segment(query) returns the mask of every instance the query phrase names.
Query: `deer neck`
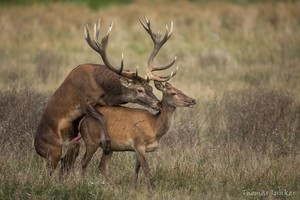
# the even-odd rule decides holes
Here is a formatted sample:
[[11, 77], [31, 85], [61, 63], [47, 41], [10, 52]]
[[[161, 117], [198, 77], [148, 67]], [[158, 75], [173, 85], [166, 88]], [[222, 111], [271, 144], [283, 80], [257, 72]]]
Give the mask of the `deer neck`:
[[102, 105], [118, 105], [123, 103], [124, 102], [123, 95], [124, 91], [124, 87], [122, 85], [119, 80], [119, 76], [105, 67], [102, 67], [98, 69], [97, 73], [95, 73], [95, 79], [100, 90], [99, 91], [100, 95], [98, 104]]
[[170, 128], [171, 127], [174, 116], [174, 115], [176, 108], [176, 107], [170, 105], [167, 101], [165, 97], [163, 95], [162, 103], [162, 107], [161, 112], [157, 115], [156, 126], [156, 137], [159, 139], [164, 135], [167, 133]]
[[136, 97], [132, 95], [132, 91], [127, 88], [123, 86], [122, 87], [122, 93], [120, 95], [120, 99], [124, 102], [122, 103], [134, 102]]

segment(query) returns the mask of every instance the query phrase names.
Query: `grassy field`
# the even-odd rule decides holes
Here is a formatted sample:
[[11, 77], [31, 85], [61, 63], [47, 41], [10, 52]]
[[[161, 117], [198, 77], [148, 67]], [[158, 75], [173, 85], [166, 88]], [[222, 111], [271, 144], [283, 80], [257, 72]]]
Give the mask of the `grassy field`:
[[106, 31], [110, 23], [114, 22], [107, 53], [113, 64], [119, 63], [123, 51], [126, 68], [133, 70], [138, 64], [142, 74], [152, 47], [151, 40], [137, 20], [146, 16], [151, 20], [154, 29], [162, 29], [173, 20], [174, 24], [173, 35], [157, 57], [156, 63], [165, 64], [177, 54], [179, 69], [178, 73], [170, 82], [192, 97], [196, 98], [198, 103], [194, 109], [178, 109], [172, 129], [162, 140], [160, 150], [148, 155], [154, 188], [153, 199], [300, 199], [300, 193], [300, 62], [300, 1], [268, 1], [243, 4], [226, 1], [207, 3], [203, 1], [154, 1], [150, 4], [140, 0], [136, 0], [124, 5], [114, 5], [94, 10], [82, 4], [57, 3], [0, 6], [0, 153], [0, 199], [148, 199], [149, 195], [143, 182], [135, 189], [133, 188], [134, 158], [133, 153], [115, 153], [110, 170], [114, 185], [106, 184], [97, 169], [100, 156], [100, 152], [95, 155], [85, 177], [81, 176], [80, 165], [81, 153], [74, 170], [65, 182], [59, 182], [57, 173], [50, 179], [46, 175], [43, 161], [35, 152], [32, 146], [33, 135], [44, 108], [50, 96], [73, 68], [82, 63], [102, 63], [100, 56], [87, 45], [83, 38], [83, 26], [88, 23], [92, 25], [100, 16], [102, 20], [102, 35]]

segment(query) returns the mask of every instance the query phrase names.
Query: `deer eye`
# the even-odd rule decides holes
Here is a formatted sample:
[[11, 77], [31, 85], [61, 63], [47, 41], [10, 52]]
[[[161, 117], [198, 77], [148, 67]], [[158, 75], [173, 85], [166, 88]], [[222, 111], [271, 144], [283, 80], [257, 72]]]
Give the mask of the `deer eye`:
[[170, 93], [174, 96], [178, 94], [175, 92]]
[[136, 91], [138, 91], [138, 93], [143, 93], [143, 89], [140, 88]]

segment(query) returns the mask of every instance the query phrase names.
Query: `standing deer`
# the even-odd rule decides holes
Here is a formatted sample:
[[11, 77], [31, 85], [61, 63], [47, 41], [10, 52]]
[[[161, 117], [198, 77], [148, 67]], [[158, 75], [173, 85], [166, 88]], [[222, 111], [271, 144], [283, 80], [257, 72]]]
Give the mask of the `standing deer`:
[[[179, 90], [166, 81], [165, 86], [160, 82], [155, 81], [155, 85], [158, 90], [162, 91], [163, 97], [161, 102], [162, 106], [161, 110], [158, 114], [154, 115], [145, 110], [130, 108], [119, 106], [111, 106], [97, 107], [97, 110], [103, 114], [106, 120], [106, 125], [111, 141], [111, 150], [114, 151], [135, 151], [136, 155], [135, 168], [135, 182], [137, 182], [140, 166], [142, 166], [147, 186], [150, 191], [152, 190], [150, 179], [150, 170], [145, 157], [146, 152], [152, 152], [158, 148], [161, 137], [167, 133], [171, 126], [176, 108], [179, 107], [189, 107], [196, 104], [196, 100], [189, 97]], [[82, 160], [82, 169], [85, 170], [93, 155], [99, 146], [102, 146], [100, 140], [103, 134], [102, 130], [99, 126], [99, 122], [87, 115], [80, 123], [80, 132], [86, 147], [86, 151]], [[108, 179], [107, 172], [106, 173], [108, 163], [112, 156], [112, 152], [107, 155], [103, 153], [99, 166], [99, 168], [103, 175]]]
[[[122, 57], [120, 69], [111, 65], [106, 53], [106, 49], [108, 42], [109, 34], [112, 28], [113, 23], [99, 44], [98, 40], [100, 28], [100, 18], [98, 22], [94, 27], [95, 29], [94, 39], [90, 38], [88, 26], [85, 27], [85, 38], [90, 47], [100, 54], [105, 65], [89, 64], [83, 64], [73, 69], [53, 95], [45, 109], [38, 125], [34, 140], [34, 146], [37, 153], [46, 159], [47, 172], [51, 175], [61, 159], [61, 170], [60, 177], [70, 170], [75, 159], [79, 152], [79, 143], [75, 143], [66, 153], [65, 156], [62, 156], [63, 145], [70, 141], [74, 142], [80, 139], [78, 135], [78, 123], [86, 114], [97, 121], [99, 126], [103, 131], [101, 137], [101, 141], [105, 155], [110, 152], [110, 139], [105, 126], [105, 119], [102, 114], [94, 108], [97, 105], [117, 105], [130, 102], [135, 103], [158, 110], [159, 108], [159, 101], [153, 93], [152, 87], [148, 84], [150, 80], [166, 81], [176, 74], [176, 71], [167, 76], [161, 76], [151, 73], [154, 71], [166, 69], [172, 66], [176, 62], [176, 56], [170, 64], [160, 68], [152, 66], [147, 68], [145, 77], [138, 76], [138, 72], [123, 71], [123, 55]], [[164, 39], [160, 40], [160, 37], [152, 38], [156, 41], [148, 62], [152, 62], [158, 51], [170, 37], [173, 29], [173, 24], [170, 31], [167, 29]], [[149, 20], [145, 17], [149, 33], [151, 32]]]

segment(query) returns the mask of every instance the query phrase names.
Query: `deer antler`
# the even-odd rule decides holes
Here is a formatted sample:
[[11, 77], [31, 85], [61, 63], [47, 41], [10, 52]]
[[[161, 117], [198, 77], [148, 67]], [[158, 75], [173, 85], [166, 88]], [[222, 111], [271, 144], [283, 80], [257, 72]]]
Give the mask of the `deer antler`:
[[153, 66], [153, 61], [160, 49], [164, 44], [171, 36], [173, 31], [173, 22], [171, 23], [171, 27], [170, 32], [167, 25], [166, 27], [166, 31], [165, 35], [161, 41], [161, 30], [156, 34], [152, 32], [150, 25], [150, 21], [145, 17], [146, 24], [141, 19], [140, 21], [145, 30], [148, 32], [151, 37], [154, 44], [153, 50], [148, 60], [148, 65], [146, 70], [146, 74], [145, 78], [138, 75], [138, 67], [136, 68], [136, 72], [131, 72], [127, 70], [125, 71], [123, 70], [124, 64], [124, 57], [122, 53], [121, 63], [119, 68], [112, 66], [109, 61], [106, 53], [106, 49], [108, 44], [108, 40], [110, 32], [113, 26], [112, 22], [105, 36], [102, 39], [100, 43], [98, 41], [100, 29], [100, 17], [98, 23], [94, 25], [94, 40], [90, 37], [88, 25], [85, 26], [85, 34], [84, 38], [90, 46], [93, 49], [100, 54], [104, 63], [109, 69], [118, 74], [127, 78], [131, 78], [132, 79], [137, 78], [149, 82], [150, 80], [154, 80], [162, 82], [166, 82], [177, 73], [178, 67], [170, 75], [164, 76], [157, 75], [152, 73], [154, 71], [158, 71], [167, 69], [171, 67], [176, 61], [177, 57], [175, 56], [172, 62], [166, 65], [161, 67]]
[[165, 82], [167, 81], [177, 73], [178, 67], [177, 67], [175, 71], [172, 71], [171, 75], [166, 76], [162, 76], [156, 75], [151, 72], [156, 71], [158, 71], [167, 69], [171, 67], [176, 61], [177, 57], [175, 56], [172, 62], [166, 65], [161, 67], [155, 66], [153, 65], [153, 61], [160, 49], [167, 41], [171, 36], [173, 31], [173, 22], [171, 22], [171, 27], [169, 31], [167, 24], [166, 27], [166, 32], [163, 38], [161, 39], [162, 32], [158, 30], [157, 34], [153, 33], [150, 26], [150, 21], [145, 16], [145, 22], [143, 22], [140, 18], [140, 22], [144, 28], [149, 34], [150, 35], [154, 45], [153, 50], [148, 60], [148, 65], [146, 71], [146, 76], [147, 80], [155, 80], [161, 82]]
[[110, 31], [112, 30], [113, 24], [112, 22], [107, 32], [103, 38], [102, 37], [101, 43], [98, 42], [99, 38], [100, 26], [100, 17], [98, 21], [98, 22], [94, 24], [94, 39], [91, 39], [89, 32], [89, 28], [87, 24], [85, 27], [85, 33], [84, 37], [87, 42], [90, 46], [90, 47], [100, 54], [104, 63], [109, 69], [118, 74], [127, 78], [133, 78], [138, 77], [138, 75], [137, 70], [134, 74], [134, 72], [127, 71], [123, 71], [124, 61], [124, 57], [122, 53], [122, 56], [121, 63], [119, 68], [117, 68], [111, 65], [108, 59], [106, 52], [106, 48], [107, 48]]

